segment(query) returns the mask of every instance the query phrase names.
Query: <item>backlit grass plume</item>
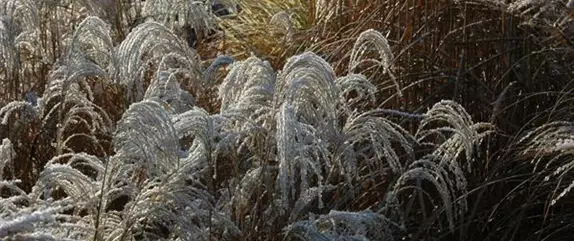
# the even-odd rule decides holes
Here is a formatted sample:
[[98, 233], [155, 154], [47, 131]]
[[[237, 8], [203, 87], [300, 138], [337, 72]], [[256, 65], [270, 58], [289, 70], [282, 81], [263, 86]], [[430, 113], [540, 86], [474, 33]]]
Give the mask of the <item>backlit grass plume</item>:
[[[382, 74], [388, 74], [393, 82], [396, 86], [397, 95], [402, 96], [401, 89], [391, 69], [394, 60], [394, 56], [386, 38], [379, 32], [373, 29], [369, 29], [361, 33], [358, 37], [351, 51], [349, 65], [348, 69], [349, 73], [355, 73], [359, 67], [367, 68], [367, 70], [370, 68], [383, 68]], [[372, 51], [378, 57], [370, 57], [369, 54], [373, 55]], [[366, 67], [360, 65], [370, 64], [372, 65]]]
[[194, 33], [198, 34], [200, 38], [204, 38], [208, 36], [209, 32], [214, 30], [217, 25], [216, 16], [211, 10], [211, 6], [205, 1], [181, 1], [177, 0], [169, 1], [163, 1], [153, 0], [151, 1], [145, 1], [142, 12], [143, 17], [151, 19], [161, 23], [169, 28], [183, 28], [184, 26], [188, 26], [192, 28]]
[[177, 63], [183, 68], [188, 69], [191, 78], [196, 81], [191, 82], [200, 86], [201, 80], [201, 76], [197, 66], [199, 66], [197, 57], [193, 51], [165, 27], [157, 22], [146, 22], [135, 28], [117, 48], [117, 59], [126, 65], [119, 69], [118, 82], [126, 86], [128, 90], [127, 94], [127, 98], [132, 101], [138, 101], [143, 99], [144, 92], [144, 74], [149, 65], [160, 60], [167, 54], [176, 54]]
[[541, 172], [544, 176], [544, 181], [547, 182], [549, 181], [556, 182], [551, 201], [551, 205], [555, 205], [557, 201], [566, 196], [574, 186], [574, 181], [571, 176], [574, 165], [572, 158], [573, 128], [572, 122], [559, 121], [546, 124], [539, 127], [531, 131], [519, 141], [525, 146], [522, 154], [534, 163], [534, 171]]
[[[335, 77], [329, 65], [313, 53], [306, 53], [289, 59], [278, 78], [274, 99], [274, 106], [279, 107], [279, 111], [277, 115], [277, 144], [279, 167], [278, 183], [282, 194], [282, 204], [283, 208], [289, 207], [297, 192], [305, 192], [312, 184], [321, 187], [326, 170], [330, 169], [328, 143], [339, 134], [336, 119], [338, 95], [338, 90], [335, 84]], [[309, 178], [316, 179], [316, 184], [309, 183]], [[300, 182], [300, 188], [294, 189], [296, 182]]]
[[4, 87], [0, 91], [1, 96], [0, 104], [5, 104], [10, 101], [16, 100], [20, 94], [33, 86], [33, 83], [25, 78], [31, 71], [34, 67], [29, 65], [25, 60], [29, 58], [41, 57], [41, 52], [38, 47], [40, 34], [40, 21], [38, 17], [39, 13], [38, 6], [34, 1], [22, 0], [2, 0], [0, 3], [0, 81]]

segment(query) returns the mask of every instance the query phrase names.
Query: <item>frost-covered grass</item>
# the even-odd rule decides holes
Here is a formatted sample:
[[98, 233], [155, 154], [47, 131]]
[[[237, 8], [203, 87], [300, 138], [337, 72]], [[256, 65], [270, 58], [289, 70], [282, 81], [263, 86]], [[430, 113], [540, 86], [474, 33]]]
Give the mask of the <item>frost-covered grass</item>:
[[[0, 0], [0, 240], [567, 240], [573, 238], [574, 132], [572, 109], [572, 12], [563, 1], [419, 1], [415, 4], [402, 1], [304, 1], [62, 1]], [[208, 60], [198, 53], [213, 51], [213, 44], [231, 48]], [[229, 15], [215, 14], [224, 6]]]

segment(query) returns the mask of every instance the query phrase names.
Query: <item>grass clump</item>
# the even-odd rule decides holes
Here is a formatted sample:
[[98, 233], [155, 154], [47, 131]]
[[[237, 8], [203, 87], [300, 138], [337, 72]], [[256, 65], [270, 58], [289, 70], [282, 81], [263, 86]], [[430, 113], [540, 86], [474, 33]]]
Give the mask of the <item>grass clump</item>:
[[572, 120], [571, 3], [560, 1], [336, 1], [132, 1], [32, 2], [24, 0], [0, 0], [0, 114], [0, 240], [487, 240], [563, 240], [572, 237]]

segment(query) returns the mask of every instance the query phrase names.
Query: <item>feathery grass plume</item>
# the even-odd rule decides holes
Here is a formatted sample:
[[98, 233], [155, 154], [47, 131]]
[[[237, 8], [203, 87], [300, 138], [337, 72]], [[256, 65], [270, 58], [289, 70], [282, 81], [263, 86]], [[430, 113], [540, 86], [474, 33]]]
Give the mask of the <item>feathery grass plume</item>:
[[38, 16], [38, 10], [36, 2], [29, 0], [2, 0], [0, 3], [0, 16], [4, 16], [3, 20], [10, 26], [9, 30], [16, 31], [12, 34], [16, 34], [13, 43], [20, 48], [25, 49], [26, 47], [28, 51], [33, 52], [36, 47], [32, 44], [37, 43], [34, 39], [38, 34], [37, 30], [40, 22]]
[[219, 115], [209, 115], [204, 109], [197, 107], [193, 107], [192, 109], [178, 115], [172, 116], [172, 122], [183, 149], [187, 156], [184, 160], [191, 163], [194, 169], [201, 169], [195, 171], [202, 173], [208, 186], [211, 191], [215, 191], [214, 180], [218, 178], [217, 167], [218, 166], [217, 159], [218, 151], [221, 151], [221, 145], [232, 145], [224, 142], [231, 140], [225, 137], [226, 133], [221, 130], [222, 122], [226, 121], [226, 117]]
[[336, 77], [330, 65], [324, 60], [312, 52], [305, 52], [305, 53], [289, 58], [282, 71], [279, 73], [275, 87], [275, 93], [273, 103], [274, 108], [278, 108], [283, 104], [287, 103], [295, 110], [297, 118], [300, 122], [311, 125], [324, 133], [319, 134], [323, 140], [330, 141], [334, 139], [337, 134], [338, 127], [337, 123], [339, 98], [340, 91], [335, 83]]
[[107, 212], [108, 208], [114, 201], [120, 195], [130, 196], [131, 193], [125, 189], [117, 186], [124, 185], [123, 179], [113, 179], [118, 175], [112, 175], [113, 165], [95, 156], [84, 153], [67, 153], [52, 158], [46, 165], [30, 194], [31, 199], [37, 201], [45, 200], [49, 202], [55, 199], [67, 198], [73, 200], [74, 208], [71, 212], [70, 216], [67, 220], [71, 233], [65, 234], [65, 237], [74, 237], [78, 238], [78, 235], [84, 238], [93, 237], [103, 237], [110, 233], [109, 228], [106, 228], [107, 223], [114, 219], [114, 213]]
[[[277, 78], [273, 103], [274, 108], [279, 108], [276, 119], [276, 137], [279, 167], [278, 185], [281, 195], [281, 207], [283, 212], [293, 205], [296, 197], [304, 193], [313, 185], [322, 186], [325, 172], [331, 168], [329, 153], [329, 143], [334, 142], [339, 135], [339, 131], [337, 119], [337, 108], [339, 91], [335, 83], [335, 76], [329, 64], [313, 53], [308, 52], [290, 58]], [[300, 187], [296, 188], [295, 182], [298, 182]]]
[[240, 128], [236, 128], [233, 122], [238, 120], [245, 121], [245, 120], [237, 117], [224, 114], [210, 115], [203, 109], [195, 107], [187, 112], [171, 117], [182, 146], [184, 155], [182, 157], [185, 162], [190, 163], [191, 169], [201, 173], [210, 190], [213, 192], [221, 184], [215, 182], [219, 180], [227, 180], [238, 173], [239, 163], [233, 162], [232, 157], [237, 156], [240, 149], [244, 143], [249, 141], [249, 137], [261, 131], [252, 124], [245, 124]]
[[340, 211], [332, 210], [328, 214], [322, 215], [316, 220], [312, 218], [307, 221], [299, 221], [291, 224], [284, 229], [286, 238], [292, 238], [289, 240], [379, 240], [383, 241], [386, 240], [390, 241], [396, 239], [395, 235], [399, 226], [391, 220], [384, 216], [368, 210], [357, 212]]
[[[279, 173], [277, 178], [278, 186], [281, 196], [280, 214], [290, 209], [298, 196], [306, 192], [310, 188], [315, 185], [322, 187], [324, 176], [323, 168], [329, 169], [330, 168], [326, 143], [320, 139], [316, 129], [311, 125], [299, 122], [296, 116], [295, 108], [288, 103], [281, 104], [279, 113], [277, 115], [277, 124], [276, 137], [279, 167]], [[300, 183], [298, 189], [296, 183]], [[316, 183], [312, 181], [316, 179]]]
[[342, 112], [347, 114], [349, 117], [352, 113], [351, 108], [356, 107], [361, 104], [365, 105], [369, 103], [363, 103], [369, 101], [374, 104], [376, 100], [375, 95], [377, 91], [377, 87], [370, 82], [364, 75], [360, 74], [354, 74], [352, 73], [347, 75], [340, 77], [336, 79], [336, 83], [340, 91], [339, 95], [342, 103], [341, 107], [343, 108]]
[[133, 222], [134, 226], [130, 228], [130, 232], [145, 239], [163, 239], [168, 238], [172, 240], [209, 240], [210, 235], [224, 239], [232, 239], [240, 233], [227, 214], [221, 213], [215, 209], [213, 197], [197, 180], [191, 179], [196, 174], [173, 169], [172, 174], [158, 178], [151, 179], [145, 182], [141, 192], [136, 196], [134, 200], [126, 205], [126, 215], [122, 225], [128, 225]]
[[1, 120], [0, 124], [4, 125], [8, 125], [11, 117], [17, 114], [20, 115], [19, 122], [25, 122], [36, 119], [39, 111], [37, 106], [34, 106], [30, 103], [26, 101], [13, 101], [4, 106], [0, 110], [0, 116]]
[[[4, 176], [4, 173], [9, 173], [13, 176], [15, 174], [13, 168], [12, 163], [15, 158], [16, 154], [12, 145], [12, 142], [8, 139], [6, 138], [2, 140], [2, 144], [0, 146], [0, 181], [7, 180]], [[10, 170], [5, 170], [6, 167], [10, 167]]]
[[[61, 154], [66, 151], [70, 151], [74, 149], [72, 144], [79, 140], [76, 138], [86, 140], [95, 145], [96, 149], [101, 149], [101, 146], [96, 137], [97, 134], [109, 134], [113, 130], [112, 125], [112, 121], [104, 110], [92, 102], [93, 96], [90, 87], [84, 81], [69, 83], [70, 79], [76, 78], [84, 74], [91, 75], [89, 68], [83, 73], [76, 72], [70, 75], [66, 74], [59, 79], [52, 80], [50, 88], [45, 91], [45, 96], [39, 101], [39, 105], [42, 121], [43, 128], [54, 128], [55, 132], [55, 147], [58, 153]], [[60, 71], [68, 71], [65, 65], [57, 70]], [[56, 72], [55, 75], [60, 74]]]
[[89, 208], [94, 207], [96, 201], [98, 200], [95, 195], [99, 189], [98, 183], [95, 182], [95, 178], [91, 178], [77, 169], [67, 164], [49, 163], [42, 172], [32, 191], [33, 198], [35, 199], [39, 198], [47, 201], [54, 198], [54, 192], [58, 190], [64, 193], [65, 196], [68, 196], [74, 199], [76, 205], [80, 208]]
[[212, 138], [213, 128], [213, 123], [208, 113], [204, 110], [198, 107], [193, 107], [193, 108], [183, 113], [171, 117], [172, 123], [182, 148], [180, 157], [186, 162], [190, 163], [194, 163], [193, 165], [197, 171], [206, 172], [207, 169], [211, 167], [210, 159], [212, 152], [213, 142]]
[[23, 209], [25, 205], [31, 201], [27, 193], [18, 186], [22, 182], [17, 179], [15, 180], [0, 180], [0, 188], [4, 190], [4, 192], [9, 192], [9, 195], [4, 195], [0, 196], [0, 219], [5, 219], [9, 217], [17, 216], [19, 212]]
[[49, 234], [51, 230], [47, 227], [52, 227], [52, 230], [56, 230], [57, 224], [56, 217], [66, 216], [60, 213], [73, 207], [68, 202], [63, 202], [55, 203], [51, 206], [41, 205], [31, 208], [24, 208], [12, 216], [2, 220], [0, 223], [0, 238], [9, 240], [13, 237], [20, 237], [24, 240], [27, 240], [28, 235], [34, 235], [34, 231], [39, 230], [45, 231], [47, 236], [52, 236]]
[[[370, 174], [374, 176], [381, 175], [385, 175], [385, 169], [389, 168], [394, 174], [399, 174], [405, 171], [405, 166], [414, 161], [415, 157], [414, 148], [417, 144], [417, 140], [407, 131], [397, 124], [381, 116], [385, 110], [374, 109], [363, 113], [353, 115], [348, 118], [342, 129], [342, 135], [338, 145], [334, 154], [334, 161], [339, 165], [341, 174], [344, 174], [348, 181], [356, 180], [360, 167], [368, 167]], [[401, 148], [399, 150], [395, 144], [399, 144]]]
[[48, 205], [53, 205], [61, 201], [73, 202], [73, 207], [65, 216], [59, 217], [62, 223], [62, 227], [58, 229], [47, 231], [45, 232], [62, 238], [67, 237], [81, 238], [85, 239], [90, 237], [99, 231], [98, 223], [100, 218], [99, 213], [103, 211], [102, 206], [102, 200], [108, 200], [103, 198], [102, 193], [104, 183], [105, 165], [98, 157], [84, 153], [67, 153], [52, 158], [46, 165], [28, 196], [32, 204], [37, 203], [45, 203]]
[[[559, 200], [568, 194], [574, 185], [574, 181], [571, 176], [571, 172], [574, 168], [574, 161], [571, 160], [574, 155], [574, 123], [565, 121], [556, 121], [540, 126], [529, 132], [517, 142], [523, 146], [522, 155], [530, 159], [534, 166], [534, 171], [543, 172], [551, 172], [546, 174], [544, 181], [549, 181], [553, 178], [557, 179], [555, 188], [551, 202], [551, 205], [555, 205]], [[539, 168], [540, 162], [546, 162], [543, 168]], [[565, 183], [570, 182], [566, 187]], [[558, 195], [559, 189], [562, 189]]]
[[[458, 197], [467, 193], [467, 185], [466, 174], [461, 166], [465, 166], [468, 173], [472, 172], [472, 163], [475, 159], [475, 152], [478, 145], [486, 135], [490, 134], [494, 127], [487, 123], [473, 123], [472, 119], [462, 106], [452, 101], [441, 101], [433, 106], [424, 116], [415, 136], [420, 144], [433, 146], [431, 153], [418, 160], [411, 163], [401, 175], [392, 189], [391, 194], [396, 197], [402, 192], [412, 189], [417, 193], [425, 219], [427, 214], [424, 194], [426, 194], [431, 202], [435, 197], [431, 193], [435, 193], [442, 202], [442, 209], [445, 213], [450, 230], [454, 230], [455, 222], [462, 218], [467, 208], [467, 199]], [[422, 185], [424, 181], [430, 183], [434, 190], [427, 190]], [[460, 154], [465, 154], [466, 165], [459, 159]], [[437, 203], [431, 203], [431, 207], [436, 207]], [[408, 216], [409, 210], [405, 210]], [[417, 185], [409, 184], [413, 182]]]
[[[90, 100], [100, 105], [115, 118], [119, 118], [117, 111], [110, 111], [115, 109], [117, 105], [128, 105], [123, 101], [116, 101], [124, 97], [115, 91], [105, 91], [112, 90], [113, 84], [119, 77], [118, 73], [120, 68], [120, 64], [117, 59], [113, 41], [110, 35], [110, 26], [97, 17], [90, 16], [83, 19], [78, 25], [71, 37], [67, 38], [66, 51], [58, 60], [53, 71], [51, 73], [52, 76], [47, 86], [48, 90], [55, 85], [62, 85], [54, 81], [54, 79], [61, 79], [65, 82], [62, 89], [66, 89], [68, 84], [72, 82], [82, 83], [85, 87], [84, 89]], [[43, 94], [45, 96], [54, 91], [50, 90]], [[110, 104], [110, 99], [116, 99], [115, 103]]]
[[[407, 169], [397, 180], [389, 193], [392, 197], [400, 200], [400, 194], [407, 191], [411, 199], [416, 197], [413, 194], [417, 194], [424, 219], [431, 218], [426, 216], [428, 212], [424, 206], [434, 207], [433, 212], [445, 212], [446, 217], [449, 229], [453, 231], [455, 227], [455, 222], [462, 218], [467, 208], [467, 204], [466, 199], [456, 199], [467, 191], [465, 186], [458, 185], [458, 183], [453, 184], [450, 178], [450, 173], [444, 165], [439, 164], [440, 157], [428, 155], [410, 164]], [[403, 201], [401, 210], [404, 216], [411, 217], [415, 215], [410, 212], [417, 212], [410, 209], [409, 205], [405, 205], [406, 201]], [[438, 197], [432, 197], [430, 190], [426, 190], [421, 186], [424, 182], [428, 182], [435, 189], [431, 191], [437, 193]], [[424, 196], [428, 197], [430, 204], [425, 204]], [[440, 200], [442, 204], [435, 203], [435, 198]], [[418, 222], [419, 220], [410, 220]], [[461, 180], [466, 182], [466, 179]], [[415, 184], [410, 183], [415, 182]]]
[[[450, 169], [455, 175], [456, 184], [461, 190], [466, 188], [465, 174], [460, 166], [466, 167], [466, 173], [472, 173], [472, 164], [475, 160], [478, 147], [484, 138], [493, 132], [495, 128], [491, 123], [474, 123], [471, 117], [462, 106], [452, 101], [444, 100], [434, 105], [425, 115], [425, 118], [421, 121], [416, 136], [420, 143], [437, 147], [431, 154], [441, 159], [439, 165]], [[461, 154], [464, 154], [466, 165], [459, 163]]]
[[[275, 111], [272, 106], [276, 75], [269, 63], [253, 56], [245, 60], [233, 63], [229, 72], [219, 87], [219, 97], [222, 103], [220, 113], [228, 119], [223, 128], [227, 136], [235, 141], [226, 141], [232, 145], [226, 148], [236, 152], [231, 155], [236, 174], [245, 172], [236, 188], [235, 195], [232, 199], [235, 210], [235, 215], [243, 222], [242, 218], [252, 210], [251, 199], [257, 190], [261, 190], [270, 186], [275, 177], [271, 174], [274, 167], [267, 165], [268, 160], [273, 160], [275, 154], [273, 150], [274, 144], [274, 137], [271, 133], [275, 127]], [[248, 184], [254, 182], [258, 185]]]
[[168, 28], [180, 28], [185, 25], [189, 26], [199, 35], [200, 39], [208, 36], [209, 32], [215, 30], [218, 24], [216, 16], [210, 11], [211, 7], [209, 4], [204, 1], [198, 1], [194, 0], [190, 1], [170, 0], [169, 1], [159, 0], [147, 0], [144, 5], [142, 15], [147, 18], [160, 22]]
[[[397, 94], [402, 97], [402, 92], [400, 86], [392, 72], [391, 68], [394, 60], [393, 54], [387, 40], [380, 32], [373, 29], [369, 29], [361, 33], [357, 39], [351, 51], [349, 65], [348, 69], [349, 73], [355, 73], [355, 71], [366, 71], [358, 67], [367, 64], [373, 64], [376, 66], [368, 66], [366, 70], [381, 67], [383, 68], [383, 74], [388, 74], [391, 78], [396, 87]], [[372, 57], [373, 53], [377, 55], [377, 58]]]
[[[58, 130], [58, 149], [65, 148], [61, 144], [68, 142], [71, 137], [64, 141], [62, 136], [67, 127], [79, 122], [88, 126], [93, 134], [97, 131], [111, 131], [111, 121], [106, 112], [100, 107], [93, 103], [94, 95], [92, 88], [86, 79], [96, 77], [108, 83], [112, 82], [110, 78], [116, 70], [114, 68], [117, 64], [112, 52], [113, 44], [109, 36], [108, 27], [103, 21], [95, 17], [88, 17], [81, 22], [71, 38], [71, 42], [68, 51], [59, 59], [59, 66], [52, 72], [47, 86], [39, 105], [43, 113], [43, 125], [50, 119], [56, 118], [55, 122], [62, 126]], [[57, 102], [52, 107], [52, 102]], [[88, 120], [84, 115], [91, 118]]]
[[[162, 169], [162, 164], [157, 163], [147, 168], [162, 170], [149, 174], [148, 179], [143, 180], [138, 192], [126, 206], [128, 216], [122, 226], [137, 235], [152, 239], [167, 238], [158, 236], [164, 231], [171, 234], [170, 238], [179, 238], [185, 240], [204, 240], [215, 232], [219, 235], [237, 235], [239, 231], [228, 218], [230, 214], [216, 210], [214, 198], [209, 192], [214, 190], [212, 182], [213, 168], [214, 164], [211, 156], [216, 147], [215, 139], [217, 131], [213, 129], [217, 121], [202, 109], [195, 107], [183, 113], [173, 116], [167, 116], [167, 112], [157, 108], [161, 108], [157, 103], [147, 100], [132, 105], [118, 126], [119, 131], [123, 123], [140, 123], [139, 143], [150, 143], [145, 149], [163, 149], [154, 156], [147, 153], [145, 160], [156, 160], [160, 162], [162, 153], [171, 153], [171, 157], [177, 158], [177, 163], [172, 163], [171, 167]], [[182, 158], [177, 157], [179, 150], [178, 140], [192, 137], [193, 139], [187, 155]], [[116, 156], [123, 158], [128, 157], [123, 150], [134, 152], [133, 148], [128, 148], [124, 145]], [[163, 123], [143, 132], [141, 124], [159, 123]], [[136, 112], [135, 105], [149, 108], [149, 110], [142, 109], [143, 113], [149, 113], [149, 117], [141, 117], [142, 112]], [[154, 134], [159, 130], [172, 130], [167, 133]], [[135, 135], [131, 135], [125, 139], [134, 140]], [[168, 161], [176, 161], [171, 158], [163, 158]], [[146, 227], [151, 227], [152, 231], [145, 231]], [[139, 116], [133, 116], [127, 119], [132, 113]], [[147, 118], [156, 118], [152, 122]], [[181, 215], [182, 211], [190, 215]]]
[[118, 157], [122, 158], [125, 163], [134, 163], [143, 173], [144, 177], [153, 177], [162, 174], [168, 173], [179, 166], [179, 146], [177, 133], [166, 110], [161, 106], [160, 102], [149, 100], [145, 100], [140, 102], [132, 104], [117, 124], [116, 131], [113, 139], [114, 149]]
[[454, 163], [458, 162], [461, 154], [465, 154], [465, 164], [467, 173], [472, 171], [472, 166], [478, 146], [483, 139], [494, 131], [495, 127], [489, 123], [474, 123], [471, 117], [468, 113], [462, 106], [455, 102], [447, 100], [443, 100], [435, 105], [426, 113], [419, 126], [419, 128], [415, 136], [421, 144], [435, 147], [434, 155], [443, 156], [443, 162], [447, 162]]
[[[233, 209], [233, 214], [236, 219], [239, 220], [239, 225], [243, 225], [244, 219], [258, 210], [254, 208], [257, 203], [254, 198], [257, 194], [257, 190], [262, 189], [264, 184], [263, 180], [267, 180], [271, 179], [273, 174], [271, 166], [260, 166], [251, 169], [246, 172], [239, 181], [235, 188], [231, 201]], [[272, 219], [267, 221], [273, 221]]]
[[274, 118], [272, 108], [272, 103], [274, 92], [276, 75], [269, 62], [260, 60], [258, 57], [253, 56], [243, 61], [234, 63], [226, 77], [219, 87], [219, 97], [221, 100], [221, 112], [226, 113], [233, 112], [246, 117], [266, 128], [270, 128], [268, 122]]
[[[22, 109], [19, 113], [23, 120], [41, 120], [41, 126], [56, 132], [49, 135], [56, 137], [55, 146], [59, 153], [70, 148], [67, 144], [80, 138], [88, 138], [88, 140], [97, 146], [100, 146], [94, 136], [98, 133], [105, 133], [111, 131], [111, 121], [106, 112], [92, 102], [93, 98], [93, 94], [90, 86], [85, 82], [86, 77], [96, 76], [106, 78], [107, 73], [94, 63], [86, 60], [81, 53], [70, 51], [60, 67], [53, 71], [49, 79], [49, 83], [43, 97], [37, 100], [37, 107], [28, 102], [14, 102], [2, 108], [0, 114], [3, 118], [3, 124], [8, 124], [7, 121], [15, 110]], [[75, 133], [69, 133], [73, 129], [79, 126], [83, 126], [85, 132], [81, 132], [76, 129]], [[15, 122], [9, 125], [13, 126], [20, 123]]]
[[33, 71], [34, 67], [27, 64], [25, 59], [37, 57], [41, 56], [39, 48], [39, 30], [40, 22], [38, 18], [38, 12], [37, 5], [34, 1], [26, 0], [1, 0], [0, 5], [0, 79], [5, 88], [0, 91], [0, 104], [17, 99], [21, 93], [27, 89], [32, 87], [33, 83], [23, 77]]
[[179, 114], [191, 109], [195, 105], [195, 100], [192, 95], [188, 92], [180, 88], [178, 80], [175, 71], [161, 71], [156, 74], [156, 78], [150, 85], [146, 91], [143, 99], [150, 100], [155, 99], [167, 104], [170, 107], [168, 111], [171, 114]]
[[[108, 73], [110, 79], [114, 79], [118, 77], [115, 74], [119, 65], [114, 52], [114, 45], [109, 32], [110, 26], [98, 17], [88, 16], [78, 26], [73, 35], [70, 44], [70, 52], [83, 53], [83, 57], [88, 61], [93, 62]], [[111, 80], [107, 79], [105, 80], [109, 81]]]
[[[95, 201], [92, 201], [92, 209], [84, 210], [89, 212], [78, 222], [92, 228], [91, 235], [94, 237], [109, 239], [117, 238], [131, 228], [125, 224], [127, 215], [131, 215], [128, 211], [127, 204], [136, 199], [137, 195], [142, 192], [142, 185], [141, 176], [143, 176], [140, 163], [131, 163], [121, 155], [115, 155], [111, 157], [99, 158], [103, 166], [99, 168], [92, 167], [92, 173], [97, 172], [97, 181], [99, 190], [94, 195], [96, 196]], [[90, 164], [84, 164], [85, 167]], [[99, 164], [96, 159], [95, 163]], [[87, 169], [83, 168], [84, 172]]]
[[[117, 154], [112, 158], [130, 166], [129, 171], [132, 175], [130, 183], [137, 187], [135, 192], [127, 193], [129, 200], [124, 209], [125, 216], [120, 226], [121, 232], [113, 232], [117, 237], [128, 236], [150, 239], [162, 239], [203, 240], [213, 234], [224, 235], [235, 235], [239, 232], [228, 218], [228, 214], [220, 213], [214, 206], [214, 197], [208, 192], [212, 190], [210, 173], [211, 167], [210, 152], [214, 149], [212, 123], [210, 116], [204, 111], [196, 107], [175, 116], [170, 116], [157, 101], [146, 100], [131, 105], [118, 124], [118, 130], [114, 139]], [[194, 137], [187, 155], [180, 158], [179, 140], [190, 136]], [[119, 168], [115, 175], [125, 175]], [[190, 215], [181, 215], [182, 211]]]
[[217, 132], [214, 119], [203, 109], [198, 107], [193, 107], [192, 109], [178, 115], [172, 116], [171, 118], [175, 131], [177, 135], [178, 139], [183, 139], [191, 137], [199, 142], [205, 150], [211, 149], [213, 150], [215, 146], [214, 140], [214, 136]]
[[[127, 99], [131, 102], [143, 100], [144, 90], [148, 88], [144, 74], [151, 64], [161, 61], [164, 56], [173, 53], [172, 60], [178, 59], [178, 68], [186, 69], [193, 81], [195, 91], [200, 91], [203, 83], [198, 56], [180, 39], [164, 26], [156, 22], [151, 21], [138, 25], [117, 48], [117, 60], [125, 65], [119, 71], [119, 77], [118, 81], [127, 87]], [[161, 68], [166, 68], [166, 65]]]
[[[356, 68], [361, 64], [368, 62], [373, 62], [380, 66], [384, 68], [385, 74], [388, 70], [390, 73], [390, 68], [392, 65], [393, 58], [393, 54], [387, 40], [380, 32], [373, 29], [369, 29], [361, 33], [356, 40], [351, 53], [351, 58], [348, 69], [349, 73], [353, 73]], [[366, 58], [368, 59], [363, 59], [363, 55], [367, 54], [371, 51], [375, 51], [378, 55], [378, 59]]]

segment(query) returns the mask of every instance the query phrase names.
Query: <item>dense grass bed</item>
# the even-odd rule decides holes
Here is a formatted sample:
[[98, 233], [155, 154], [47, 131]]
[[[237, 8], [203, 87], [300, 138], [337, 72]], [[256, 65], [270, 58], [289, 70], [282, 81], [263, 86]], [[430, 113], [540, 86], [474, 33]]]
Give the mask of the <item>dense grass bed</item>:
[[424, 0], [311, 0], [228, 0], [224, 1], [126, 0], [116, 1], [0, 0], [0, 240], [414, 240], [574, 240], [574, 97], [574, 1]]

